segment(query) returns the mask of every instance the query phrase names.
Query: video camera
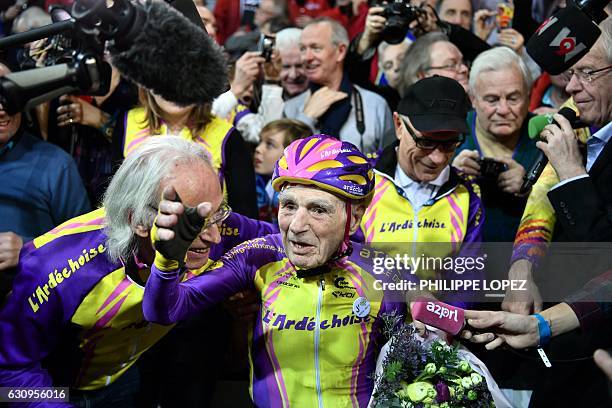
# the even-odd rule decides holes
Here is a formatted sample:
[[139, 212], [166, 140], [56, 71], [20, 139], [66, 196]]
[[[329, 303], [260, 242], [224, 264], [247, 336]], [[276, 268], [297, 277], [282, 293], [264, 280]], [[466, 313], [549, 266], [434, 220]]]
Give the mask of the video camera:
[[115, 0], [112, 6], [107, 6], [106, 2], [93, 0], [76, 0], [72, 7], [71, 12], [58, 8], [52, 12], [52, 24], [0, 39], [0, 49], [21, 45], [38, 40], [47, 39], [44, 46], [47, 54], [43, 62], [44, 67], [15, 72], [0, 78], [0, 101], [8, 114], [13, 114], [68, 93], [76, 93], [92, 95], [105, 95], [110, 90], [111, 69], [109, 64], [102, 59], [107, 39], [111, 40], [116, 47], [125, 44], [129, 44], [133, 36], [130, 25], [143, 18], [142, 13], [127, 0]]

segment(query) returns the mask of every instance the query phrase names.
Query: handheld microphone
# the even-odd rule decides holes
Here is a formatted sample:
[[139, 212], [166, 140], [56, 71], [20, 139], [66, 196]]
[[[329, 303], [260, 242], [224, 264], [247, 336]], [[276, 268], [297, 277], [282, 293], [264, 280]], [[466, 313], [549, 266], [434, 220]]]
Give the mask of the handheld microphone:
[[464, 310], [460, 308], [435, 300], [423, 298], [418, 298], [412, 308], [412, 318], [426, 324], [437, 328], [451, 334], [456, 335], [460, 332], [464, 325], [465, 320], [464, 315]]
[[597, 25], [606, 18], [604, 8], [610, 0], [578, 0], [574, 1], [568, 0], [567, 7], [559, 11], [543, 22], [536, 32], [529, 40], [526, 47], [528, 53], [540, 67], [550, 74], [555, 75], [560, 74], [572, 66], [587, 53], [596, 41], [601, 32]]
[[[548, 162], [548, 159], [542, 150], [539, 150], [536, 159], [523, 178], [523, 183], [520, 190], [520, 194], [524, 194], [528, 192], [538, 179]], [[540, 134], [546, 125], [554, 123], [553, 114], [546, 114], [544, 115], [538, 115], [531, 118], [528, 123], [528, 134], [531, 139], [539, 138]], [[566, 106], [558, 111], [559, 114], [566, 118], [574, 129], [575, 129], [587, 126], [584, 123], [577, 119], [576, 112]]]

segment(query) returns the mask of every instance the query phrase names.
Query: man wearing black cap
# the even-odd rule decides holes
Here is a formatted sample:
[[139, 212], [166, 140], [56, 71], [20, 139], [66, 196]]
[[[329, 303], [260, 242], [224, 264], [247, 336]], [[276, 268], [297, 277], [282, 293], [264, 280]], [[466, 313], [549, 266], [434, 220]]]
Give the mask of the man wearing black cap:
[[409, 87], [393, 115], [397, 141], [383, 151], [375, 169], [375, 191], [373, 201], [366, 211], [361, 224], [361, 229], [366, 241], [378, 245], [391, 254], [414, 252], [419, 256], [423, 253], [427, 256], [432, 248], [424, 247], [417, 251], [413, 243], [448, 243], [448, 246], [436, 246], [436, 256], [446, 256], [437, 251], [442, 248], [448, 254], [456, 251], [464, 243], [480, 241], [483, 213], [479, 190], [472, 177], [464, 174], [449, 165], [456, 148], [463, 142], [463, 133], [467, 132], [466, 119], [469, 103], [463, 87], [457, 81], [444, 77], [436, 76], [423, 79]]

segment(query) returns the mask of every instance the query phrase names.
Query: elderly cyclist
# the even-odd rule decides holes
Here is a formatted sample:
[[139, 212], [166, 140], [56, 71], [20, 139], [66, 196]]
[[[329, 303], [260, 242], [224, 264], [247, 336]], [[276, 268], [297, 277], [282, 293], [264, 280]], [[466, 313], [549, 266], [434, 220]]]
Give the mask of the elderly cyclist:
[[194, 209], [185, 208], [171, 187], [165, 190], [156, 221], [157, 231], [151, 236], [156, 246], [155, 269], [147, 283], [143, 304], [145, 316], [150, 321], [168, 324], [184, 319], [245, 288], [255, 288], [261, 295], [260, 310], [253, 322], [250, 350], [252, 372], [251, 395], [256, 406], [367, 406], [373, 387], [372, 374], [381, 345], [381, 314], [395, 312], [402, 316], [406, 313], [405, 298], [375, 289], [373, 282], [378, 279], [396, 280], [398, 276], [374, 275], [372, 258], [363, 246], [349, 241], [348, 236], [356, 231], [373, 192], [373, 172], [365, 157], [354, 145], [322, 134], [291, 142], [277, 164], [273, 177], [273, 187], [280, 192], [279, 224], [281, 232], [246, 242], [231, 250], [205, 273], [186, 282], [180, 282], [179, 270], [190, 236], [182, 241], [180, 235], [186, 231], [198, 233], [207, 214], [214, 209], [209, 203], [201, 203]]

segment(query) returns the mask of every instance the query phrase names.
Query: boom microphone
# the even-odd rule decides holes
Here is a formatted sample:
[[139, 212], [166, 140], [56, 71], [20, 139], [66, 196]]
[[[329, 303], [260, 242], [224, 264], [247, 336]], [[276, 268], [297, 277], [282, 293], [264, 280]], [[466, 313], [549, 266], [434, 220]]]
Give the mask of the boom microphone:
[[536, 32], [529, 40], [526, 47], [528, 53], [540, 67], [550, 74], [557, 75], [568, 69], [586, 54], [596, 41], [601, 31], [597, 25], [606, 18], [604, 8], [610, 0], [568, 0], [567, 7], [559, 11], [543, 22]]
[[[126, 0], [115, 0], [110, 3], [98, 0], [76, 0], [70, 14], [74, 20], [50, 25], [40, 30], [17, 37], [10, 37], [3, 41], [4, 46], [17, 42], [64, 30], [73, 24], [73, 30], [87, 42], [88, 48], [79, 54], [71, 63], [19, 72], [10, 74], [0, 79], [0, 102], [10, 114], [15, 113], [68, 92], [75, 92], [98, 95], [107, 94], [110, 81], [110, 67], [101, 60], [100, 51], [106, 46], [110, 53], [114, 64], [123, 75], [165, 99], [180, 105], [206, 104], [228, 89], [226, 62], [220, 47], [208, 36], [199, 19], [191, 21], [162, 1], [149, 1], [143, 4]], [[175, 0], [173, 4], [185, 11], [196, 6], [189, 0]]]
[[145, 19], [138, 24], [131, 25], [121, 38], [116, 38], [108, 43], [113, 64], [123, 75], [167, 100], [183, 105], [212, 103], [213, 99], [228, 89], [227, 65], [220, 47], [199, 27], [162, 1], [154, 1], [141, 5], [133, 5], [144, 10]]
[[[528, 192], [538, 179], [549, 160], [542, 150], [539, 151], [533, 164], [526, 173], [523, 179], [523, 183], [519, 193], [524, 194]], [[539, 138], [540, 134], [547, 124], [555, 123], [551, 113], [544, 115], [538, 115], [531, 118], [528, 123], [528, 134], [531, 139]], [[568, 107], [564, 107], [557, 113], [566, 118], [574, 129], [575, 129], [587, 126], [577, 119], [576, 112]]]

